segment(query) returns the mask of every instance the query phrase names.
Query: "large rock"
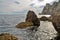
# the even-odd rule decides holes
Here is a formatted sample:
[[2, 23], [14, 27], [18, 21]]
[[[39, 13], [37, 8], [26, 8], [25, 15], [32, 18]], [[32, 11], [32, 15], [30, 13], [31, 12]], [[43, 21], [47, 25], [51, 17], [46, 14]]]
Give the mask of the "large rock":
[[52, 22], [54, 27], [59, 34], [60, 32], [60, 15], [53, 15], [52, 18]]
[[0, 34], [0, 40], [18, 40], [16, 37], [11, 35], [12, 34], [7, 33], [4, 33]]
[[51, 5], [47, 3], [42, 12], [42, 14], [46, 14], [44, 15], [48, 14], [52, 15], [53, 14], [60, 14], [60, 0], [59, 2], [55, 2]]
[[51, 18], [52, 23], [54, 27], [57, 32], [57, 37], [56, 35], [55, 40], [60, 40], [60, 15], [56, 14], [58, 15], [52, 15]]
[[31, 22], [22, 22], [18, 24], [15, 26], [18, 28], [25, 28], [33, 26], [33, 23]]
[[28, 11], [26, 18], [26, 21], [31, 22], [32, 22], [34, 26], [40, 26], [40, 22], [39, 19], [38, 19], [36, 14], [32, 11]]
[[42, 21], [49, 21], [49, 19], [47, 17], [43, 16], [39, 19]]

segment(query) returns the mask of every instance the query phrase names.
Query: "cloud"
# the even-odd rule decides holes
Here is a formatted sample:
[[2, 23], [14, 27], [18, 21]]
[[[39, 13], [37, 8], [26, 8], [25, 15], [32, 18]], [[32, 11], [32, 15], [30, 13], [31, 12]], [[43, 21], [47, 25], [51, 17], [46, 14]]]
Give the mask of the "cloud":
[[40, 12], [46, 3], [49, 3], [54, 1], [56, 0], [43, 0], [45, 1], [39, 0], [0, 0], [0, 13], [3, 12], [14, 12], [19, 13], [19, 12], [23, 13], [28, 11], [26, 10], [32, 10], [36, 12]]
[[20, 2], [16, 1], [15, 2], [16, 4], [20, 4]]
[[33, 4], [35, 5], [33, 6], [45, 6], [47, 4], [45, 3], [50, 3], [55, 1], [57, 0], [43, 0], [45, 1], [37, 0], [33, 0], [32, 3]]

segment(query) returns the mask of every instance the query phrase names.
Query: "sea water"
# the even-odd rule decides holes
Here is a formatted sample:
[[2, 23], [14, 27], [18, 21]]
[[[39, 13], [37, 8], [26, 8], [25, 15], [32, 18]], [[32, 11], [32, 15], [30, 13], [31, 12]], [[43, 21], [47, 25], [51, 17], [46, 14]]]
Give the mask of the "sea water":
[[[55, 30], [51, 23], [51, 22], [46, 21], [44, 22], [45, 21], [41, 22], [40, 21], [40, 25], [37, 32], [33, 31], [32, 31], [25, 29], [16, 28], [16, 25], [21, 22], [24, 22], [26, 17], [26, 14], [19, 14], [15, 15], [14, 13], [14, 15], [10, 14], [10, 15], [5, 14], [1, 14], [0, 17], [0, 34], [3, 33], [9, 33], [17, 37], [18, 39], [19, 40], [46, 40], [44, 39], [48, 40], [50, 37], [50, 35], [52, 38], [55, 34], [54, 35], [55, 31]], [[53, 35], [51, 36], [51, 34], [52, 32]], [[49, 28], [49, 29], [48, 30], [48, 28]], [[48, 38], [47, 39], [47, 37], [48, 37]]]
[[19, 14], [15, 15], [14, 13], [14, 15], [10, 14], [10, 15], [5, 14], [1, 14], [0, 17], [0, 33], [9, 33], [14, 35], [18, 37], [22, 40], [20, 37], [21, 35], [21, 37], [25, 35], [26, 35], [26, 31], [24, 29], [20, 29], [16, 28], [16, 25], [21, 22], [24, 22], [25, 20], [25, 15], [23, 14]]

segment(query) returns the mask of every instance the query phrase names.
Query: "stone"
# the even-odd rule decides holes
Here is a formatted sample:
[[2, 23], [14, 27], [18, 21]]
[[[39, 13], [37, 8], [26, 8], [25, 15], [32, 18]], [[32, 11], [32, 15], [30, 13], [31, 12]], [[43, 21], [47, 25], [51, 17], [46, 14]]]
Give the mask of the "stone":
[[31, 22], [23, 22], [19, 23], [15, 26], [18, 28], [25, 28], [33, 26], [33, 23]]
[[16, 37], [11, 35], [12, 34], [6, 33], [1, 33], [0, 36], [0, 40], [18, 40]]
[[60, 1], [58, 2], [54, 2], [51, 6], [48, 2], [46, 5], [43, 10], [41, 14], [48, 15], [59, 14], [60, 14]]
[[39, 19], [42, 21], [48, 21], [48, 18], [44, 16], [43, 16]]
[[33, 26], [38, 26], [36, 27], [40, 26], [40, 21], [36, 14], [32, 11], [29, 10], [27, 14], [26, 19], [25, 21], [30, 22], [34, 23], [33, 24]]
[[54, 27], [57, 32], [57, 36], [53, 39], [56, 40], [60, 40], [60, 15], [59, 14], [55, 14], [51, 16], [52, 23]]
[[52, 22], [54, 27], [59, 34], [60, 34], [60, 15], [53, 15], [52, 18]]

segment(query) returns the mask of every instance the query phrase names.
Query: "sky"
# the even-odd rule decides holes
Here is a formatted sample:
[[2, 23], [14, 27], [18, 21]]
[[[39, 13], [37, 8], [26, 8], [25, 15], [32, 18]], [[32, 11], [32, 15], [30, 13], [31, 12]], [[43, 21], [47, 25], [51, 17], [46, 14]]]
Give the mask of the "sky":
[[56, 1], [59, 1], [57, 0], [0, 0], [0, 14], [5, 14], [3, 13], [12, 14], [17, 14], [26, 13], [30, 10], [35, 11], [37, 13], [38, 13], [42, 12], [43, 8], [46, 4], [46, 3], [50, 3], [50, 4]]

